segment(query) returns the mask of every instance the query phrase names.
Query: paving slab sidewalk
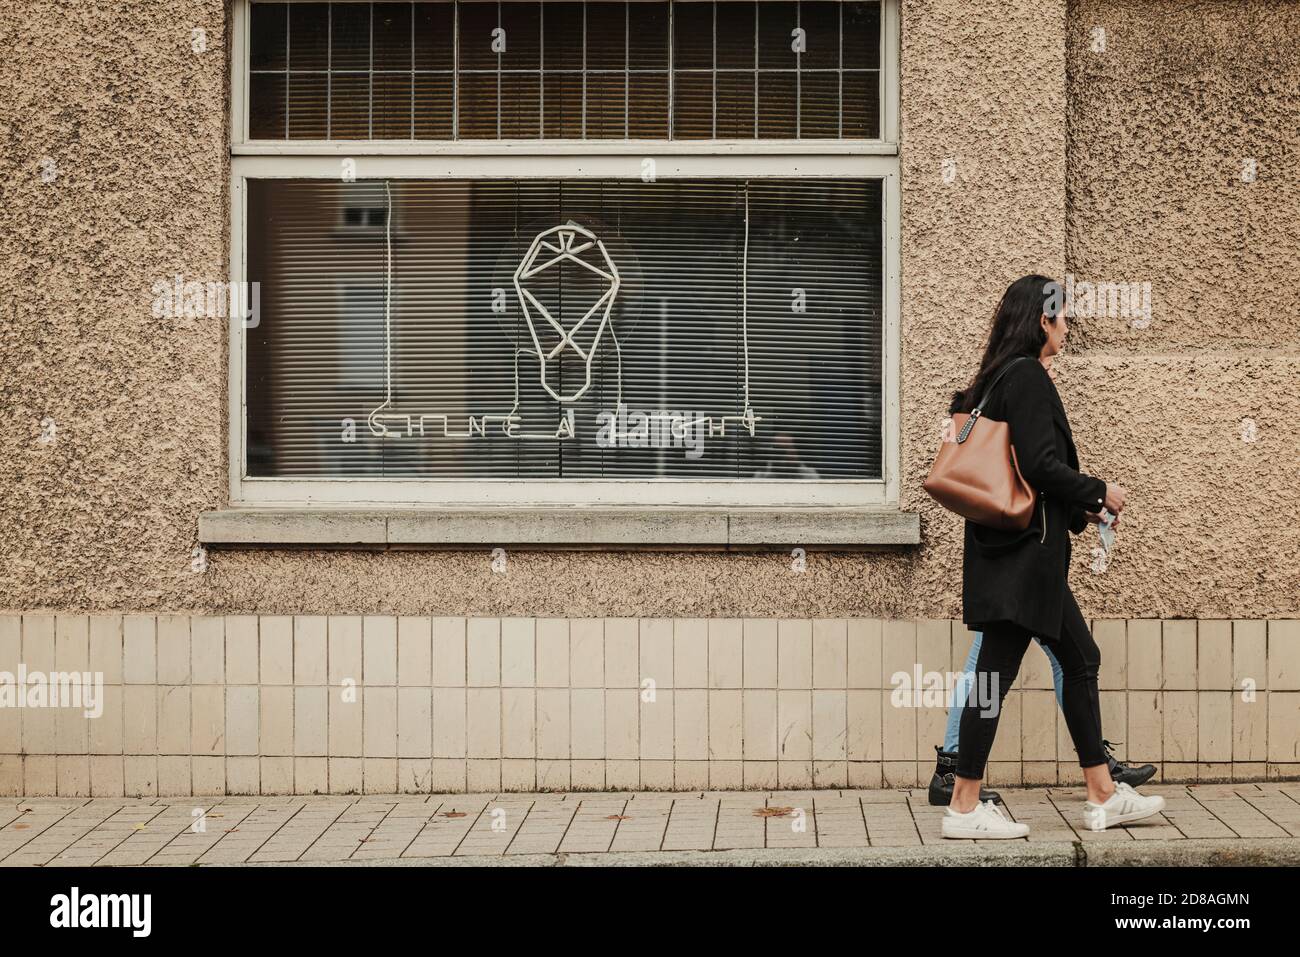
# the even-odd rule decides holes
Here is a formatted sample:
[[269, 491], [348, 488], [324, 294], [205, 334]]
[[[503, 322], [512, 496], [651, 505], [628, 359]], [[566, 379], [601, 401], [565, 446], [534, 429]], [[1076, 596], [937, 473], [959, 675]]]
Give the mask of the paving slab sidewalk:
[[1083, 793], [1079, 788], [1001, 789], [1009, 814], [1032, 825], [1028, 839], [998, 842], [944, 841], [938, 833], [942, 810], [928, 806], [925, 789], [704, 792], [599, 792], [420, 795], [0, 799], [0, 866], [365, 866], [384, 865], [591, 866], [1038, 865], [1042, 866], [1300, 864], [1300, 782], [1146, 786], [1142, 792], [1163, 794], [1168, 805], [1160, 816], [1125, 827], [1094, 833], [1081, 824]]

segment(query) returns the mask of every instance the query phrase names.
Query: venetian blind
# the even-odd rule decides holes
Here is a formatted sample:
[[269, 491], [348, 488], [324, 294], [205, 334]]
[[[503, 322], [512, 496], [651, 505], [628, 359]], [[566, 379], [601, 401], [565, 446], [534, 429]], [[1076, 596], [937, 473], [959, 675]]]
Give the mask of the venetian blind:
[[[247, 463], [251, 476], [561, 479], [576, 478], [874, 479], [881, 477], [882, 189], [880, 180], [540, 180], [334, 181], [277, 179], [248, 182], [248, 280], [260, 283], [260, 321], [247, 331]], [[514, 279], [540, 237], [559, 250], [566, 230], [575, 244], [598, 238], [610, 265], [593, 269], [567, 260], [531, 279], [531, 324]], [[568, 347], [549, 362], [545, 388], [537, 347], [547, 353], [563, 337], [538, 314], [542, 305], [564, 330], [576, 325], [616, 271], [619, 283], [601, 336], [593, 341], [594, 319], [573, 339], [591, 355], [590, 367]], [[513, 412], [519, 417], [514, 437], [497, 424], [474, 434], [470, 421]], [[377, 437], [367, 422], [382, 406], [390, 428], [407, 434]], [[403, 416], [423, 425], [423, 436], [394, 425]], [[743, 418], [748, 410], [755, 418], [752, 437]]]

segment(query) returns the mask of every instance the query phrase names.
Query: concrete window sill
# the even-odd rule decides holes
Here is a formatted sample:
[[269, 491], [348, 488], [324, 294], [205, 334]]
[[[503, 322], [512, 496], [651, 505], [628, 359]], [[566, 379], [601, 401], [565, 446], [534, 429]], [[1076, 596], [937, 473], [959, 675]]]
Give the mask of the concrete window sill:
[[426, 508], [373, 510], [236, 508], [202, 513], [199, 517], [199, 539], [205, 546], [315, 546], [385, 548], [484, 546], [654, 548], [799, 546], [854, 548], [919, 544], [919, 515], [888, 508], [745, 508], [541, 507], [537, 508]]

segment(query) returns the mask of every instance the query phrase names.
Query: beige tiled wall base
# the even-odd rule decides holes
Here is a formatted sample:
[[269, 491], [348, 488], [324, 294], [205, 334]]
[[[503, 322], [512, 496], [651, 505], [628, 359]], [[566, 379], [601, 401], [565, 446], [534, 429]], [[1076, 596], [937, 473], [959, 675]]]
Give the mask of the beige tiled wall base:
[[[0, 677], [14, 691], [13, 676], [81, 672], [103, 675], [102, 714], [89, 718], [78, 708], [0, 706], [0, 795], [112, 796], [651, 789], [894, 788], [927, 784], [948, 713], [941, 684], [963, 667], [973, 637], [960, 622], [938, 620], [483, 619], [371, 616], [6, 615], [0, 619]], [[1131, 620], [1092, 621], [1101, 656], [1103, 730], [1123, 759], [1157, 764], [1162, 781], [1218, 781], [1300, 778], [1300, 620]], [[987, 775], [993, 785], [1075, 783], [1082, 779], [1056, 702], [1049, 661], [1034, 644], [1006, 702]]]

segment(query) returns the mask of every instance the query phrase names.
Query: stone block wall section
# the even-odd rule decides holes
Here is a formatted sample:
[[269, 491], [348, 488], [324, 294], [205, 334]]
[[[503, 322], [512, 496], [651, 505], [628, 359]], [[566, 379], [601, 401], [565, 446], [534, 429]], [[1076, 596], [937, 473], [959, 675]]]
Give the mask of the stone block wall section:
[[[78, 708], [0, 707], [0, 795], [136, 796], [214, 794], [457, 792], [611, 789], [702, 789], [913, 786], [927, 782], [947, 709], [895, 706], [893, 675], [958, 671], [973, 638], [961, 623], [947, 620], [803, 619], [566, 619], [357, 616], [36, 615], [0, 615], [0, 672], [103, 674], [103, 714], [90, 719]], [[1300, 778], [1300, 620], [1098, 620], [1091, 624], [1103, 654], [1101, 693], [1105, 734], [1131, 760], [1156, 763], [1165, 782]], [[989, 771], [993, 784], [1058, 784], [1080, 780], [1043, 652], [1032, 645], [1006, 707]]]

